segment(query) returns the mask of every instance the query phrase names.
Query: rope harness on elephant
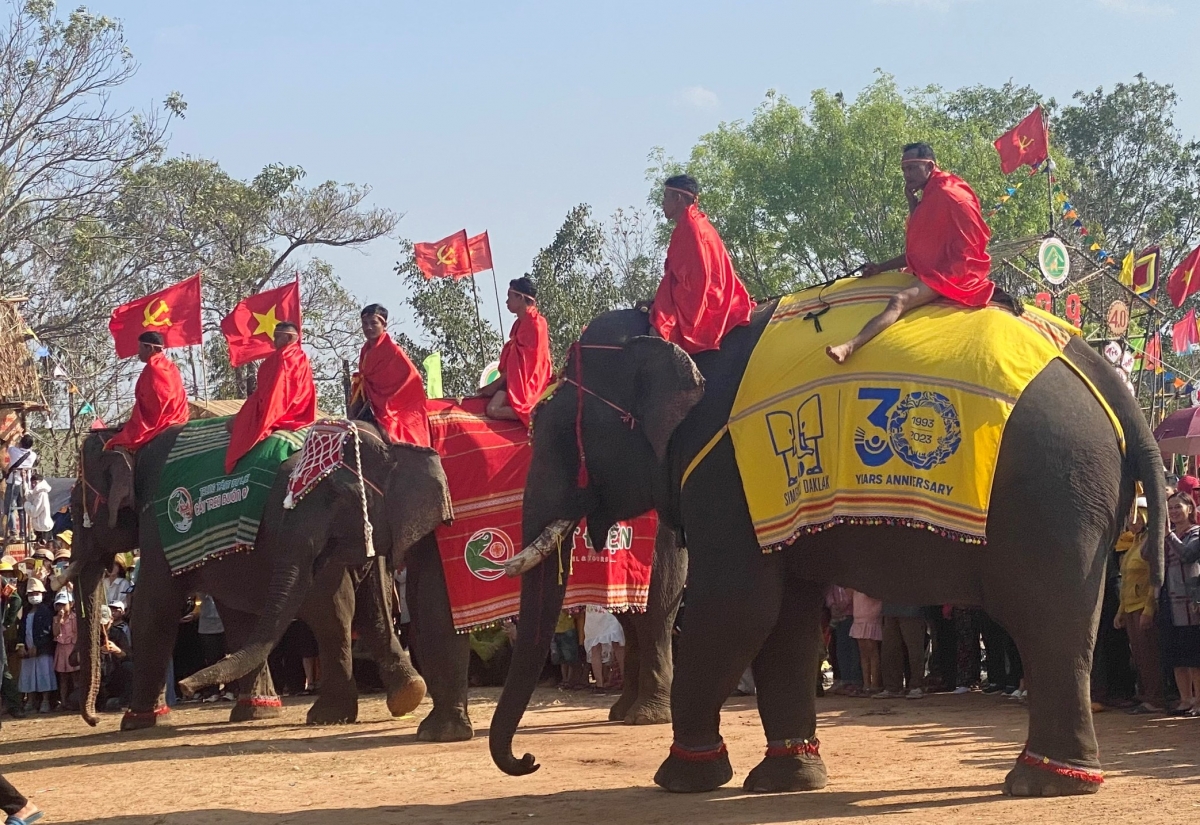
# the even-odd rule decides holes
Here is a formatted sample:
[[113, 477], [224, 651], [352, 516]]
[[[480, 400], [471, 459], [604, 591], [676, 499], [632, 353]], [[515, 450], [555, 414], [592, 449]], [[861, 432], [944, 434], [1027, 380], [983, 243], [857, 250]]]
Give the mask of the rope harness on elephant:
[[[357, 486], [364, 528], [364, 538], [367, 558], [374, 557], [373, 527], [369, 519], [367, 496], [367, 486], [382, 497], [382, 490], [366, 478], [363, 466], [361, 448], [361, 428], [357, 422], [350, 420], [321, 421], [311, 427], [302, 447], [300, 455], [289, 477], [288, 488], [283, 505], [285, 509], [291, 510], [321, 481], [338, 469], [344, 467], [353, 473], [358, 482]], [[353, 439], [354, 467], [345, 461], [345, 447], [347, 439]]]
[[596, 350], [623, 351], [624, 347], [615, 345], [582, 344], [577, 340], [570, 347], [568, 357], [568, 368], [572, 360], [575, 364], [575, 378], [567, 377], [565, 368], [560, 380], [577, 388], [575, 427], [575, 433], [579, 464], [577, 479], [577, 487], [581, 489], [586, 488], [589, 482], [582, 431], [583, 406], [585, 393], [597, 399], [618, 413], [620, 419], [631, 431], [638, 423], [634, 414], [623, 408], [585, 386], [583, 382], [583, 372], [582, 349]]

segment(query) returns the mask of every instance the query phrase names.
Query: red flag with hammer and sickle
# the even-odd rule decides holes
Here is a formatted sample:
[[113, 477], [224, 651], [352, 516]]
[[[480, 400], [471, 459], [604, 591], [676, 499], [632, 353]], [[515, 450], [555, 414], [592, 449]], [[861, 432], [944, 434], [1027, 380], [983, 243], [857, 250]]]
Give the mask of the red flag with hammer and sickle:
[[151, 330], [164, 336], [165, 348], [183, 347], [202, 343], [200, 272], [192, 277], [161, 291], [118, 307], [111, 314], [109, 328], [114, 340], [118, 358], [136, 356], [138, 348], [138, 336]]
[[1167, 281], [1167, 291], [1170, 298], [1175, 307], [1180, 307], [1190, 295], [1200, 290], [1200, 256], [1200, 246], [1187, 255], [1181, 263], [1172, 271]]
[[449, 277], [456, 278], [470, 276], [472, 272], [470, 249], [466, 229], [433, 243], [414, 243], [413, 253], [415, 261], [427, 280], [436, 277]]
[[995, 141], [994, 145], [1001, 158], [1001, 169], [1004, 174], [1009, 174], [1025, 164], [1035, 167], [1048, 158], [1048, 139], [1042, 109], [1040, 105], [1013, 129]]

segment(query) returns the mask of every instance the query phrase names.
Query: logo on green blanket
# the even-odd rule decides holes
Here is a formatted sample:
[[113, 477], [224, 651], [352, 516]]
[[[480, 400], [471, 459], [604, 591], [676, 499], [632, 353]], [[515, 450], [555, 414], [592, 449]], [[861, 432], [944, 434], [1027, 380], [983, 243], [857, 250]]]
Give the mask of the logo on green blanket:
[[173, 490], [168, 499], [167, 508], [168, 517], [175, 530], [181, 534], [189, 531], [193, 523], [194, 510], [192, 497], [186, 487], [178, 487]]
[[504, 576], [503, 564], [514, 557], [515, 549], [512, 541], [504, 531], [492, 528], [486, 528], [478, 531], [470, 537], [465, 548], [464, 559], [469, 570], [478, 579], [489, 582], [497, 580]]

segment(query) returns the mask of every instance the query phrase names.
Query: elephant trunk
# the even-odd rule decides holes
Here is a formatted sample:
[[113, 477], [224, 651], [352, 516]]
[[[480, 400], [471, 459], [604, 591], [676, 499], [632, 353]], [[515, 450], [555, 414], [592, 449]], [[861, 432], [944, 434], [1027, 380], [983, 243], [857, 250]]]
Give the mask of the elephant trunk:
[[96, 714], [96, 705], [101, 682], [101, 642], [103, 631], [100, 620], [101, 609], [106, 602], [103, 581], [104, 566], [95, 562], [88, 562], [78, 571], [75, 606], [77, 616], [79, 665], [83, 681], [80, 706], [81, 716], [88, 725], [95, 727], [99, 720]]
[[[560, 564], [539, 564], [523, 575], [517, 636], [507, 678], [490, 725], [489, 746], [494, 763], [505, 773], [514, 776], [528, 775], [539, 768], [533, 755], [527, 753], [519, 760], [512, 754], [512, 739], [531, 698], [543, 666], [563, 602], [572, 546], [571, 542], [555, 540], [552, 546], [558, 551]], [[558, 522], [553, 522], [538, 539], [544, 538]], [[568, 521], [565, 533], [569, 536], [575, 523]]]
[[279, 641], [302, 605], [311, 584], [311, 572], [302, 573], [301, 566], [294, 562], [280, 562], [273, 570], [265, 602], [265, 606], [244, 646], [217, 663], [198, 672], [180, 682], [180, 688], [186, 697], [192, 697], [197, 690], [208, 685], [230, 684], [265, 663], [271, 651]]

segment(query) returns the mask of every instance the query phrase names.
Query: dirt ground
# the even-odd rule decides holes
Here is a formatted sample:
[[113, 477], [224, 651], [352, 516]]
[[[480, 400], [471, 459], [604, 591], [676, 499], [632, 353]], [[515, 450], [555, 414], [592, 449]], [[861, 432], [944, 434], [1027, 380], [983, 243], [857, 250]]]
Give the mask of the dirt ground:
[[105, 714], [99, 729], [90, 729], [75, 715], [34, 717], [4, 724], [0, 752], [4, 774], [49, 814], [42, 822], [117, 825], [386, 825], [393, 823], [720, 823], [738, 825], [854, 819], [866, 823], [1014, 822], [1194, 822], [1200, 809], [1200, 720], [1150, 719], [1111, 711], [1096, 716], [1108, 780], [1098, 795], [1082, 798], [1016, 801], [999, 795], [1000, 785], [1024, 739], [1025, 708], [1001, 697], [939, 695], [918, 701], [829, 698], [819, 700], [822, 753], [830, 770], [830, 785], [821, 792], [772, 796], [742, 794], [739, 784], [762, 755], [763, 741], [753, 699], [730, 699], [722, 724], [736, 774], [730, 786], [709, 794], [682, 796], [661, 792], [650, 780], [670, 744], [670, 726], [634, 728], [602, 721], [611, 698], [540, 689], [516, 741], [516, 753], [534, 752], [543, 768], [528, 778], [503, 776], [490, 762], [485, 731], [499, 690], [472, 692], [476, 740], [453, 745], [417, 743], [415, 726], [430, 707], [427, 700], [412, 717], [390, 719], [380, 696], [366, 697], [356, 726], [304, 727], [308, 700], [289, 700], [282, 719], [239, 725], [226, 724], [229, 705], [184, 706], [162, 728], [121, 735], [118, 714]]

